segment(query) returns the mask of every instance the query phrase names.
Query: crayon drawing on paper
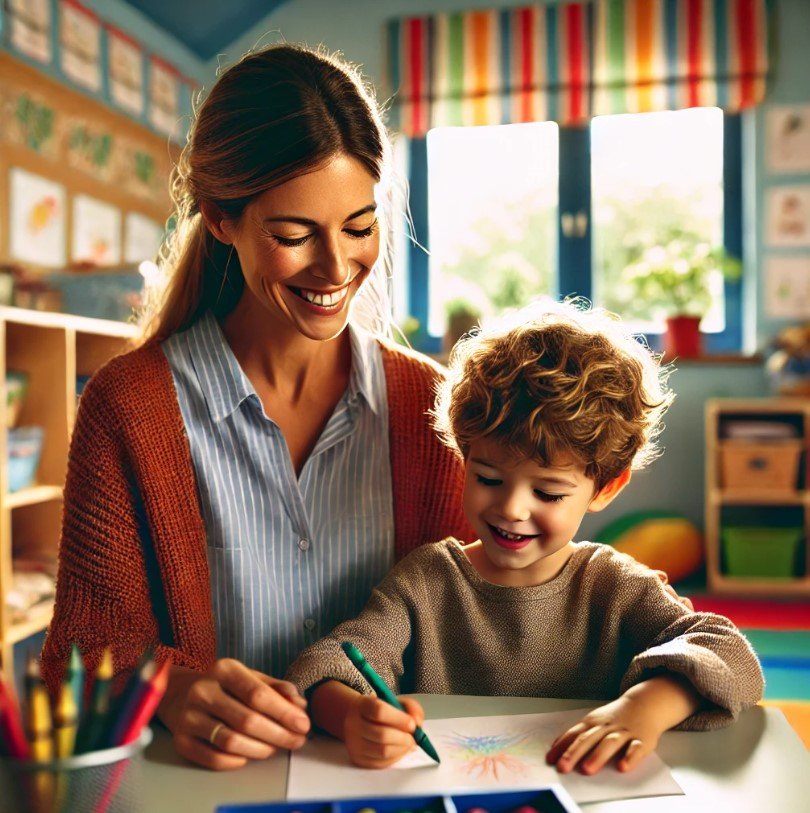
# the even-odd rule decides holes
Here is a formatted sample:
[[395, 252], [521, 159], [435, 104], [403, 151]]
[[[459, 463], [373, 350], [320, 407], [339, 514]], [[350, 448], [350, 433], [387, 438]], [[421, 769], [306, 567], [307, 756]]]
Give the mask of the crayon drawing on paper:
[[484, 779], [503, 780], [525, 775], [542, 759], [543, 746], [531, 731], [489, 734], [465, 734], [455, 733], [442, 737], [443, 752], [447, 759], [454, 762], [459, 769], [474, 779]]

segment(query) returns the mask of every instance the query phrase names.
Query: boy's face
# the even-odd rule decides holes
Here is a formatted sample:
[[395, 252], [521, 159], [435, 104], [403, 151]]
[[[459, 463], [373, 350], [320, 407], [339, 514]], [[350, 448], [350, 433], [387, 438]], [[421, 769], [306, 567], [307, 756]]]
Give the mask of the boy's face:
[[572, 459], [555, 460], [552, 466], [544, 467], [529, 458], [518, 459], [498, 442], [490, 439], [481, 439], [473, 442], [467, 455], [464, 494], [464, 513], [481, 539], [488, 573], [496, 583], [514, 586], [539, 584], [554, 577], [570, 555], [570, 544], [586, 512], [601, 510], [614, 498], [624, 483], [611, 490], [611, 484], [596, 494], [594, 482], [585, 475], [584, 466]]

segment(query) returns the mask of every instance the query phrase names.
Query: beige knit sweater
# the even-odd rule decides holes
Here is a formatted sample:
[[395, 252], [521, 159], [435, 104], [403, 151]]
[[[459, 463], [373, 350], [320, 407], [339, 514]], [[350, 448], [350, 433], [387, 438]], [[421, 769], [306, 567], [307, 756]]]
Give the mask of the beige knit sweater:
[[690, 717], [678, 727], [685, 729], [715, 728], [730, 722], [741, 710], [756, 703], [762, 696], [763, 678], [759, 663], [748, 642], [728, 619], [714, 614], [690, 612], [668, 595], [657, 577], [630, 557], [600, 544], [580, 542], [560, 574], [548, 583], [529, 587], [503, 587], [486, 582], [471, 565], [457, 540], [452, 538], [416, 549], [397, 565], [377, 587], [360, 616], [337, 626], [330, 635], [305, 649], [286, 674], [303, 692], [326, 679], [339, 680], [366, 694], [371, 689], [338, 647], [346, 639], [356, 644], [379, 674], [396, 692], [613, 699], [635, 684], [663, 670], [683, 674], [713, 706]]

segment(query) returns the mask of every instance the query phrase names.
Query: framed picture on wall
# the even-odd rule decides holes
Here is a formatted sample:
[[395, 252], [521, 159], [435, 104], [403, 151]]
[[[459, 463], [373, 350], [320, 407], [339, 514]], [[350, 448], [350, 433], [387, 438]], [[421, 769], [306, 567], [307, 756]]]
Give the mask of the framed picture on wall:
[[765, 245], [776, 247], [810, 247], [810, 184], [789, 186], [776, 186], [770, 188], [767, 195]]
[[74, 82], [96, 93], [101, 90], [101, 23], [97, 16], [74, 0], [60, 0], [60, 63], [62, 71]]
[[137, 212], [128, 212], [125, 219], [124, 261], [128, 263], [139, 263], [146, 260], [155, 260], [163, 240], [164, 234], [164, 229], [158, 222]]
[[44, 267], [60, 267], [66, 264], [66, 194], [63, 186], [53, 181], [18, 168], [12, 168], [9, 173], [10, 183], [10, 220], [9, 224], [10, 252], [14, 259]]
[[72, 218], [72, 240], [71, 261], [98, 266], [118, 265], [121, 260], [121, 213], [116, 207], [97, 199], [83, 195], [78, 195], [73, 199]]
[[6, 5], [9, 42], [16, 51], [41, 63], [48, 63], [52, 62], [51, 33], [53, 24], [50, 0], [7, 0]]
[[774, 256], [765, 258], [764, 271], [766, 312], [769, 317], [787, 319], [810, 319], [810, 254], [802, 256]]
[[140, 117], [145, 110], [144, 95], [144, 51], [138, 43], [117, 29], [108, 25], [108, 55], [110, 96], [114, 104], [131, 114]]
[[174, 67], [152, 55], [150, 60], [149, 81], [149, 120], [153, 127], [159, 131], [170, 136], [176, 136], [179, 129], [179, 106], [180, 76]]
[[766, 163], [768, 169], [775, 173], [797, 173], [810, 172], [810, 105], [797, 105], [791, 106], [782, 105], [769, 108], [767, 114]]

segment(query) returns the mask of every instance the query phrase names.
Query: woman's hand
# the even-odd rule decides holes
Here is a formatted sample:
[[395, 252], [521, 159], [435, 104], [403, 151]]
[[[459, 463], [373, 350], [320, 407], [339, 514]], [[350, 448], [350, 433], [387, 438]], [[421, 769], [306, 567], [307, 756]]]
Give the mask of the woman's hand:
[[581, 722], [570, 728], [554, 741], [546, 756], [548, 764], [556, 764], [559, 773], [568, 773], [579, 765], [582, 774], [595, 774], [615, 756], [620, 755], [617, 765], [618, 771], [627, 772], [634, 768], [657, 747], [661, 734], [695, 712], [700, 705], [702, 699], [687, 680], [673, 674], [654, 677], [632, 687], [619, 698], [588, 713]]
[[424, 711], [418, 702], [409, 698], [399, 698], [406, 711], [401, 711], [375, 697], [358, 694], [347, 706], [343, 729], [343, 737], [352, 763], [364, 768], [385, 768], [391, 766], [416, 746], [413, 732], [424, 720]]
[[281, 749], [297, 749], [304, 744], [310, 724], [306, 711], [306, 701], [292, 684], [260, 673], [233, 659], [220, 659], [204, 674], [181, 667], [172, 667], [167, 691], [158, 709], [158, 716], [172, 732], [176, 750], [188, 760], [214, 770], [227, 770], [241, 767], [250, 759], [266, 759]]

